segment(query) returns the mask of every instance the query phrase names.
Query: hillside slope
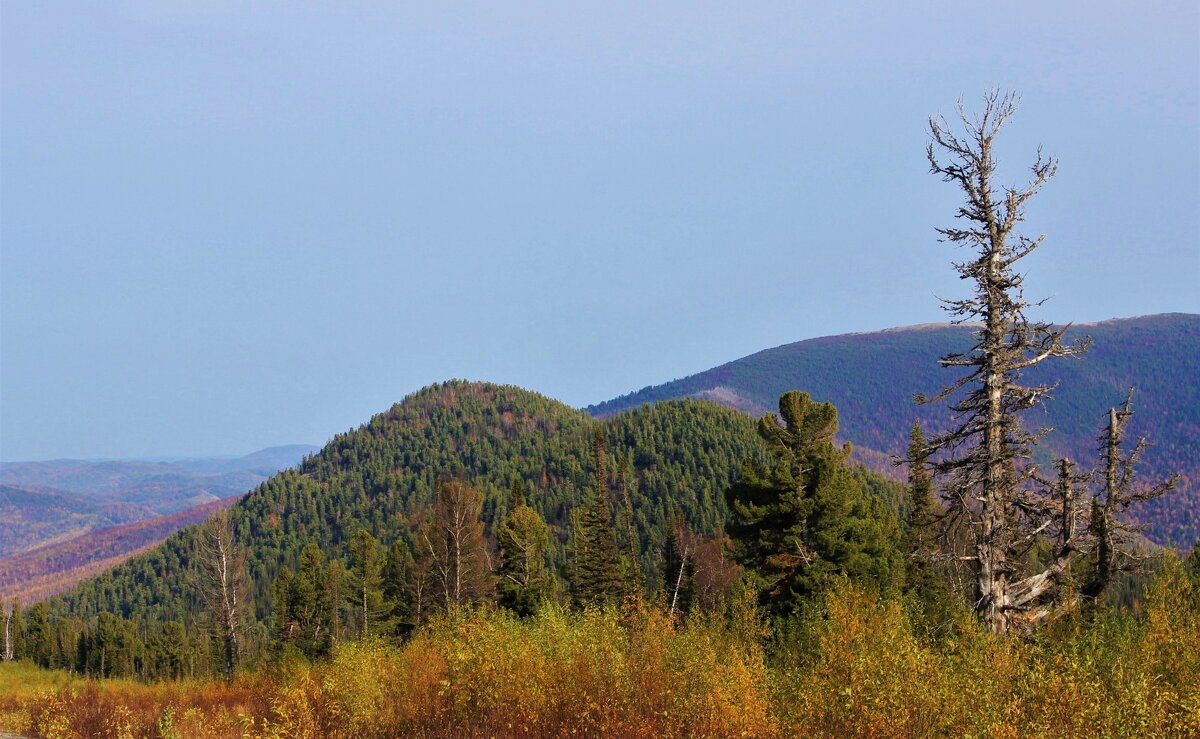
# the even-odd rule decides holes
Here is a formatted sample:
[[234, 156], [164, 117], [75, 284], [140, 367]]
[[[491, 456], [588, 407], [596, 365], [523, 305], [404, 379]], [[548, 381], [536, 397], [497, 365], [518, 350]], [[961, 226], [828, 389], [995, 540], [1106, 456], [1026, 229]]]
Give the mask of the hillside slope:
[[[599, 425], [607, 438], [614, 489], [624, 485], [632, 502], [634, 527], [644, 544], [657, 542], [664, 523], [681, 514], [696, 531], [711, 532], [722, 526], [726, 516], [723, 492], [738, 475], [743, 460], [762, 451], [750, 417], [712, 403], [684, 400], [621, 414], [602, 422], [549, 398], [514, 387], [457, 381], [422, 389], [355, 430], [339, 435], [301, 466], [270, 478], [231, 508], [238, 538], [246, 551], [252, 598], [259, 619], [269, 614], [270, 583], [282, 565], [295, 566], [304, 544], [314, 542], [333, 555], [356, 530], [364, 527], [385, 543], [410, 536], [409, 520], [432, 501], [439, 482], [458, 477], [485, 493], [484, 521], [493, 521], [515, 476], [525, 481], [528, 501], [548, 520], [560, 544], [565, 538], [569, 512], [591, 480], [593, 430]], [[155, 548], [80, 586], [51, 603], [60, 612], [84, 616], [100, 611], [181, 618], [192, 606], [183, 578], [190, 566], [195, 529], [185, 529]], [[877, 493], [896, 496], [886, 483], [875, 479]], [[656, 556], [647, 546], [645, 566]]]
[[58, 460], [0, 463], [0, 558], [85, 535], [110, 526], [152, 519], [245, 493], [271, 475], [302, 460], [314, 447], [296, 445], [261, 450], [242, 457], [184, 459], [165, 461], [127, 460]]
[[178, 530], [200, 522], [217, 510], [233, 505], [236, 496], [207, 503], [170, 514], [104, 528], [65, 540], [44, 545], [0, 560], [0, 602], [9, 602], [14, 599], [27, 605], [68, 590], [81, 581], [113, 567], [142, 551], [159, 543]]
[[[1154, 502], [1141, 513], [1153, 541], [1187, 547], [1200, 535], [1200, 385], [1200, 315], [1166, 314], [1076, 326], [1071, 336], [1091, 335], [1095, 345], [1082, 359], [1049, 361], [1030, 374], [1030, 381], [1060, 383], [1046, 407], [1029, 413], [1029, 423], [1056, 428], [1046, 439], [1046, 452], [1088, 462], [1094, 459], [1095, 440], [1108, 408], [1121, 402], [1130, 386], [1136, 388], [1132, 433], [1149, 435], [1155, 445], [1144, 454], [1143, 478], [1152, 478], [1178, 471], [1183, 477], [1179, 491], [1169, 498]], [[934, 325], [813, 339], [766, 350], [697, 374], [588, 407], [588, 412], [602, 418], [643, 404], [684, 397], [706, 398], [756, 415], [773, 407], [780, 394], [791, 389], [803, 389], [821, 400], [832, 401], [839, 409], [844, 437], [861, 447], [893, 454], [901, 452], [914, 418], [934, 428], [944, 427], [948, 416], [944, 405], [916, 407], [911, 399], [917, 392], [932, 395], [955, 379], [954, 371], [939, 367], [937, 357], [970, 346], [970, 326]]]

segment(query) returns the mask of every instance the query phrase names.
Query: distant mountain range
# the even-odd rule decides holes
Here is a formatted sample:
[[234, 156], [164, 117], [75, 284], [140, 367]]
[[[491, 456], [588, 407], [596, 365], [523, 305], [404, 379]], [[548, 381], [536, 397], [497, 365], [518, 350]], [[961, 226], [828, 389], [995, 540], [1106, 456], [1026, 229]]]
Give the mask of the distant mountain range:
[[138, 550], [159, 542], [179, 528], [197, 522], [214, 509], [225, 506], [283, 468], [294, 466], [318, 448], [304, 444], [264, 449], [242, 457], [192, 458], [164, 461], [136, 460], [61, 460], [0, 463], [0, 596], [19, 594], [42, 597], [61, 590], [88, 575], [99, 571], [99, 563], [115, 564]]
[[[1152, 541], [1187, 548], [1200, 537], [1200, 315], [1162, 314], [1073, 326], [1070, 337], [1092, 336], [1093, 348], [1080, 359], [1050, 360], [1029, 373], [1029, 382], [1059, 383], [1044, 408], [1032, 410], [1026, 417], [1031, 426], [1055, 428], [1043, 444], [1043, 460], [1064, 455], [1085, 463], [1095, 460], [1096, 439], [1109, 408], [1122, 403], [1129, 388], [1135, 388], [1132, 433], [1148, 435], [1154, 445], [1145, 453], [1141, 476], [1144, 481], [1180, 472], [1181, 487], [1169, 497], [1152, 503], [1141, 513]], [[823, 401], [831, 401], [840, 409], [842, 437], [858, 447], [860, 458], [878, 469], [887, 469], [889, 456], [902, 452], [914, 419], [933, 429], [944, 428], [950, 418], [944, 403], [917, 407], [912, 400], [915, 393], [933, 395], [956, 379], [955, 371], [938, 366], [938, 356], [969, 348], [973, 330], [970, 326], [938, 324], [817, 338], [762, 351], [694, 375], [637, 391], [587, 408], [592, 415], [606, 417], [643, 404], [684, 397], [707, 399], [756, 415], [774, 409], [781, 393], [798, 388]]]

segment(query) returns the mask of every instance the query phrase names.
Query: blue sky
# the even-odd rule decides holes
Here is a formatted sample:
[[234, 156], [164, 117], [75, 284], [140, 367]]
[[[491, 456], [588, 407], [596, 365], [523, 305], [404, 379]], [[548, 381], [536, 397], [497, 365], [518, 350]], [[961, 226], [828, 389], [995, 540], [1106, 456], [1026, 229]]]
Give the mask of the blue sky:
[[1043, 313], [1054, 320], [1086, 321], [1168, 311], [1200, 312], [1200, 26], [1195, 3], [655, 3], [251, 3], [187, 1], [0, 4], [0, 459], [241, 453], [273, 444], [324, 441], [430, 382], [456, 377], [517, 383], [579, 406], [704, 369], [764, 348], [816, 336], [943, 320], [936, 298], [963, 291], [933, 230], [952, 215], [957, 193], [926, 172], [926, 118], [995, 86], [1021, 91], [1022, 106], [1001, 144], [1005, 180], [1019, 182], [1039, 143], [1061, 160], [1060, 173], [1029, 210], [1029, 230], [1048, 234], [1045, 247], [1028, 260], [1027, 294], [1051, 299]]

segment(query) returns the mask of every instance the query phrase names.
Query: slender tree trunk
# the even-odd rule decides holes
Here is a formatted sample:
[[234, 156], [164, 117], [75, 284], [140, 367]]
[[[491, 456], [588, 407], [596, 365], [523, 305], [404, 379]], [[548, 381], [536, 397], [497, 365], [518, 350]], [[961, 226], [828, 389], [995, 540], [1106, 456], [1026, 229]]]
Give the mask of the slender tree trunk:
[[687, 561], [689, 550], [689, 546], [685, 545], [683, 551], [680, 565], [675, 584], [670, 607], [670, 613], [673, 617], [676, 611], [679, 592], [681, 588], [682, 580], [687, 565]]

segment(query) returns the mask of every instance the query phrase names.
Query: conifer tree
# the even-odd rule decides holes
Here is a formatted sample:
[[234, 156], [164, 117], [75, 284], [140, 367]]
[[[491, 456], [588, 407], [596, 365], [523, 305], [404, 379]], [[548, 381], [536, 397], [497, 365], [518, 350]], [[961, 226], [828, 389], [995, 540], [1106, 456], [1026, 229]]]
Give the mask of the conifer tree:
[[384, 633], [390, 630], [389, 613], [392, 609], [385, 601], [383, 586], [383, 572], [385, 561], [385, 552], [376, 539], [366, 529], [359, 529], [351, 538], [347, 546], [350, 560], [347, 594], [354, 616], [354, 625], [360, 639], [373, 634]]
[[632, 479], [627, 460], [622, 459], [618, 470], [617, 481], [619, 496], [619, 507], [616, 518], [622, 554], [622, 575], [625, 585], [625, 593], [644, 596], [646, 587], [646, 574], [643, 568], [641, 544], [634, 521], [633, 497], [631, 489], [635, 483]]
[[291, 582], [288, 594], [286, 610], [294, 627], [294, 640], [300, 651], [311, 658], [327, 653], [333, 642], [333, 626], [329, 601], [329, 570], [323, 553], [316, 543], [310, 541], [302, 550], [298, 570]]
[[524, 616], [532, 614], [539, 603], [549, 592], [549, 575], [545, 561], [550, 542], [548, 526], [542, 517], [525, 502], [523, 481], [516, 477], [508, 501], [508, 512], [496, 535], [499, 552], [498, 587], [500, 605]]
[[937, 548], [937, 539], [934, 527], [939, 517], [939, 506], [934, 492], [932, 476], [929, 466], [930, 450], [919, 422], [914, 422], [910, 432], [910, 441], [907, 458], [908, 462], [905, 532], [910, 574], [909, 583], [910, 588], [919, 589], [933, 578], [931, 560]]
[[186, 631], [182, 623], [175, 620], [170, 620], [163, 623], [156, 636], [154, 646], [161, 673], [172, 679], [178, 680], [183, 677], [189, 646]]
[[1190, 553], [1184, 563], [1185, 570], [1194, 583], [1196, 588], [1200, 590], [1200, 537], [1193, 545]]
[[902, 582], [902, 559], [898, 548], [899, 528], [894, 514], [878, 498], [866, 494], [862, 481], [846, 466], [850, 446], [836, 447], [837, 413], [832, 403], [817, 403], [804, 393], [792, 391], [779, 398], [780, 415], [768, 414], [759, 420], [759, 434], [766, 443], [770, 456], [766, 461], [750, 460], [744, 466], [742, 479], [726, 492], [731, 514], [729, 533], [734, 542], [734, 558], [757, 575], [765, 601], [776, 614], [794, 611], [802, 598], [823, 590], [837, 573], [875, 590], [887, 590]]
[[573, 512], [573, 538], [569, 576], [572, 598], [576, 606], [601, 605], [617, 602], [623, 597], [625, 588], [620, 551], [617, 546], [610, 507], [606, 453], [602, 433], [597, 428], [593, 443], [595, 474], [590, 493]]
[[391, 607], [390, 618], [400, 636], [406, 635], [419, 624], [422, 588], [423, 583], [418, 581], [414, 559], [409, 545], [403, 539], [397, 539], [388, 550], [382, 576], [385, 602]]
[[271, 623], [275, 638], [279, 644], [283, 644], [291, 641], [296, 635], [299, 625], [292, 612], [293, 593], [295, 586], [295, 579], [291, 569], [284, 564], [280, 569], [272, 583], [271, 614]]
[[37, 665], [48, 668], [60, 666], [55, 658], [55, 636], [53, 627], [49, 619], [47, 606], [43, 601], [32, 606], [29, 612], [26, 640], [27, 656]]
[[1133, 535], [1144, 531], [1144, 527], [1133, 524], [1128, 519], [1129, 509], [1136, 504], [1162, 496], [1178, 484], [1178, 475], [1151, 485], [1133, 486], [1135, 473], [1141, 455], [1148, 445], [1146, 437], [1139, 437], [1129, 452], [1123, 450], [1128, 424], [1133, 415], [1131, 390], [1120, 408], [1110, 408], [1107, 424], [1099, 438], [1101, 488], [1093, 495], [1088, 531], [1092, 541], [1092, 574], [1079, 591], [1082, 596], [1091, 601], [1098, 599], [1120, 573], [1137, 569], [1140, 560], [1133, 550]]

